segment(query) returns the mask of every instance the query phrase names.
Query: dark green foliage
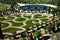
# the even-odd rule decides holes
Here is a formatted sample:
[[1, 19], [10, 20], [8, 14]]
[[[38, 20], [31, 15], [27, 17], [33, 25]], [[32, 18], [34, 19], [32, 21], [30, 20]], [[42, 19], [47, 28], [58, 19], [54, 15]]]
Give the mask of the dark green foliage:
[[0, 39], [3, 39], [3, 36], [1, 28], [1, 21], [0, 23]]

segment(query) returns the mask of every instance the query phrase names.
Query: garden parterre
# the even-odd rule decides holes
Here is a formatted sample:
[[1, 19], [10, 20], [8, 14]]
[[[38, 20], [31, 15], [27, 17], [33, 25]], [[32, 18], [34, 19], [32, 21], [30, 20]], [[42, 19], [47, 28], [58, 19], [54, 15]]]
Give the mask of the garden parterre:
[[[48, 22], [50, 18], [52, 20], [53, 15], [52, 17], [52, 15], [43, 13], [44, 14], [40, 13], [27, 15], [30, 13], [20, 13], [18, 14], [13, 14], [9, 16], [2, 17], [1, 16], [0, 21], [2, 24], [2, 30], [4, 34], [7, 34], [8, 33], [9, 36], [9, 33], [14, 34], [12, 33], [17, 32], [17, 34], [22, 32], [25, 31], [30, 28], [34, 28], [34, 25], [38, 25], [38, 24], [41, 25], [43, 21], [44, 22]], [[36, 26], [36, 27], [37, 27], [38, 26]], [[9, 31], [7, 31], [7, 30], [8, 30]]]

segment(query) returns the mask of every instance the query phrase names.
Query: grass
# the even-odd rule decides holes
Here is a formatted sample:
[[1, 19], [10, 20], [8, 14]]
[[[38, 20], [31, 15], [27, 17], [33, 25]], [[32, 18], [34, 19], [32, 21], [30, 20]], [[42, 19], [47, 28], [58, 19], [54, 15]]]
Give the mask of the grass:
[[[28, 25], [24, 26], [26, 29], [27, 29], [31, 27], [33, 28], [35, 24], [36, 26], [40, 25], [38, 22], [38, 20], [28, 20], [26, 23]], [[34, 23], [32, 23], [32, 21], [36, 22]]]
[[1, 21], [7, 20], [4, 18], [0, 18], [0, 22]]
[[34, 20], [29, 20], [25, 23], [28, 25], [32, 25], [31, 26], [33, 25], [32, 21]]
[[31, 26], [33, 29], [34, 25], [35, 24], [29, 24], [31, 25], [26, 24], [28, 25], [24, 26], [26, 29], [29, 29]]
[[32, 20], [36, 23], [40, 21], [37, 20]]
[[8, 21], [12, 23], [12, 26], [22, 26], [23, 24], [24, 23], [19, 23], [11, 21]]
[[33, 20], [29, 20], [25, 23], [30, 24], [31, 24]]
[[17, 14], [13, 16], [20, 17], [22, 16], [20, 14]]
[[40, 18], [42, 16], [38, 14], [37, 14], [33, 16], [35, 17], [33, 18]]
[[45, 22], [49, 21], [48, 20], [47, 16], [36, 15], [35, 14], [34, 19], [37, 18], [38, 18], [42, 21]]
[[30, 16], [23, 16], [26, 18], [30, 19], [32, 17]]
[[44, 22], [47, 22], [49, 20], [47, 19], [40, 19]]
[[35, 14], [37, 15], [33, 15], [36, 16], [43, 16], [40, 14]]
[[15, 18], [13, 17], [9, 17], [5, 20], [13, 20]]
[[28, 29], [29, 27], [33, 27], [35, 25], [31, 22], [34, 20], [29, 20], [25, 23], [28, 24], [24, 27]]
[[13, 33], [19, 30], [21, 31], [23, 29], [13, 28], [8, 28], [1, 31], [6, 32], [8, 32]]
[[42, 16], [36, 16], [33, 18], [46, 18], [48, 17]]
[[34, 18], [47, 18], [47, 16], [38, 15], [34, 15]]
[[13, 17], [9, 17], [7, 18], [14, 19], [14, 17]]
[[2, 23], [2, 28], [8, 27], [10, 25], [7, 23]]
[[[7, 21], [9, 22], [12, 23], [12, 26], [16, 26], [16, 27], [22, 26], [23, 25], [23, 21], [27, 20], [25, 18], [28, 18], [29, 19], [31, 18], [31, 16], [24, 16], [25, 18], [21, 18], [21, 15], [20, 14], [17, 14], [7, 18], [7, 19], [4, 18], [0, 18], [1, 19], [1, 21], [4, 21], [4, 20], [11, 20], [11, 21]], [[28, 20], [26, 23], [27, 25], [23, 27], [27, 29], [31, 27], [34, 27], [34, 25], [38, 25], [38, 23], [39, 21], [35, 19], [35, 18], [39, 18], [41, 20], [45, 22], [48, 21], [48, 19], [47, 16], [43, 16], [41, 14], [36, 14], [36, 15], [34, 15], [34, 19], [33, 20]], [[8, 25], [7, 23], [3, 23], [3, 25], [2, 28], [7, 27]], [[17, 22], [14, 22], [12, 19], [14, 19], [14, 17], [13, 16], [16, 16], [17, 18], [16, 20]], [[32, 21], [34, 21], [35, 23], [32, 23]], [[35, 20], [34, 20], [35, 19]]]
[[27, 19], [23, 18], [19, 18], [19, 17], [15, 20], [18, 21], [25, 21]]
[[13, 20], [15, 18], [13, 17], [9, 17], [6, 19], [2, 17], [1, 19], [0, 17], [0, 21], [9, 20]]

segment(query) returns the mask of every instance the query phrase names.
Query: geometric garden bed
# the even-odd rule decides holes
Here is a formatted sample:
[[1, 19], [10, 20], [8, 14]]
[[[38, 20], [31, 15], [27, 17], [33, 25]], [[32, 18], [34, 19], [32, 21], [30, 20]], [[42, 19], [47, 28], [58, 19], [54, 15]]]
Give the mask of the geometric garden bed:
[[[7, 16], [0, 18], [0, 22], [2, 22], [2, 29], [3, 33], [6, 32], [4, 33], [10, 32], [8, 33], [13, 33], [20, 30], [21, 31], [25, 29], [29, 29], [28, 28], [32, 27], [37, 24], [41, 24], [41, 22], [47, 22], [49, 20], [48, 15], [38, 14], [39, 13], [35, 14], [29, 14], [25, 13], [28, 15], [26, 15], [22, 13], [23, 14], [13, 14], [7, 17]], [[24, 29], [22, 29], [23, 27]], [[8, 27], [8, 28], [7, 29], [7, 27]], [[20, 27], [22, 28], [19, 28]], [[5, 29], [4, 30], [4, 28], [5, 28]]]

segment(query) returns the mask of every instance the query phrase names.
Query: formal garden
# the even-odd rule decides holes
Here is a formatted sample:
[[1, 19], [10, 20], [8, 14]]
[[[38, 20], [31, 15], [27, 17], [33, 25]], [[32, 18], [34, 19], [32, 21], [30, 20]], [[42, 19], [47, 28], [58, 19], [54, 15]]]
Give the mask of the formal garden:
[[[1, 30], [0, 30], [0, 33], [2, 33], [4, 39], [5, 38], [6, 39], [6, 38], [9, 38], [10, 40], [12, 39], [12, 40], [14, 40], [14, 39], [19, 39], [19, 40], [28, 40], [28, 39], [31, 39], [30, 37], [31, 36], [31, 33], [34, 38], [32, 40], [34, 39], [34, 40], [42, 40], [41, 38], [44, 38], [44, 36], [49, 36], [50, 38], [52, 38], [52, 35], [56, 35], [56, 33], [59, 33], [60, 36], [60, 33], [59, 33], [60, 32], [60, 26], [59, 26], [60, 25], [60, 0], [0, 0], [0, 23], [1, 25], [0, 25], [1, 27], [0, 28], [2, 29], [2, 32], [1, 32]], [[14, 7], [17, 3], [22, 3], [22, 4], [51, 4], [51, 5], [54, 5], [58, 7], [56, 10], [55, 9], [54, 7], [52, 7], [51, 8], [48, 6], [48, 8], [47, 7], [45, 8], [45, 7], [41, 6], [42, 8], [46, 10], [42, 12], [40, 12], [42, 9], [40, 11], [39, 8], [36, 8], [37, 6], [35, 5], [35, 9], [34, 10], [35, 12], [27, 10], [27, 13], [25, 12], [25, 9], [23, 8], [24, 9], [23, 12], [20, 13], [18, 13], [20, 11], [20, 7], [19, 7], [18, 12], [14, 9]], [[46, 14], [49, 13], [49, 12], [47, 12], [47, 11], [49, 11], [49, 9], [52, 9], [52, 10], [50, 10], [50, 14]], [[58, 40], [59, 39], [60, 40], [60, 39], [59, 39], [60, 37], [59, 38], [57, 37], [57, 39], [55, 39], [55, 40]], [[33, 9], [30, 9], [30, 10], [33, 10]], [[37, 9], [38, 9], [38, 12], [37, 12]], [[18, 7], [18, 5], [16, 7]], [[13, 37], [13, 39], [11, 37]], [[54, 38], [52, 40], [54, 40]], [[30, 7], [28, 8], [29, 9]], [[56, 37], [56, 36], [53, 36]], [[47, 37], [47, 38], [50, 39]], [[26, 8], [26, 9], [28, 9]], [[53, 12], [53, 11], [55, 11]], [[57, 14], [55, 15], [55, 14]], [[55, 16], [57, 16], [55, 17]], [[55, 19], [55, 18], [57, 18]], [[38, 37], [38, 36], [40, 36]], [[9, 40], [7, 39], [7, 40]], [[47, 5], [46, 5], [47, 6]], [[47, 8], [47, 9], [46, 8]], [[46, 11], [46, 12], [45, 11]], [[24, 13], [25, 12], [25, 13]], [[52, 14], [53, 14], [53, 15]], [[0, 34], [1, 35], [1, 34]], [[36, 38], [36, 39], [35, 39]], [[40, 38], [40, 39], [39, 38]], [[43, 40], [44, 40], [44, 39]]]
[[[11, 37], [16, 37], [19, 38], [20, 40], [24, 40], [24, 39], [26, 40], [29, 39], [30, 36], [31, 36], [30, 34], [33, 33], [33, 35], [34, 37], [38, 37], [38, 36], [41, 37], [41, 36], [49, 36], [50, 38], [51, 34], [53, 34], [52, 28], [53, 28], [58, 25], [57, 25], [54, 26], [54, 22], [56, 22], [56, 24], [60, 23], [60, 21], [58, 21], [58, 17], [57, 16], [55, 17], [53, 13], [50, 14], [48, 14], [49, 13], [43, 12], [43, 13], [38, 12], [37, 13], [35, 12], [34, 14], [33, 12], [29, 13], [24, 11], [24, 12], [21, 12], [19, 13], [17, 12], [17, 13], [16, 12], [14, 13], [14, 12], [13, 13], [11, 9], [9, 9], [7, 10], [7, 9], [4, 9], [7, 8], [5, 7], [5, 8], [2, 8], [2, 7], [0, 9], [2, 8], [1, 12], [3, 10], [3, 11], [5, 14], [3, 14], [3, 17], [0, 17], [1, 29], [2, 29], [2, 33], [3, 33], [3, 35], [5, 35], [4, 38], [11, 38]], [[11, 13], [9, 13], [9, 10], [11, 10]], [[8, 12], [6, 13], [5, 10]], [[56, 19], [53, 19], [53, 18], [56, 18]], [[53, 22], [53, 21], [55, 21]], [[27, 39], [26, 38], [27, 37]], [[4, 6], [3, 6], [4, 7]], [[54, 26], [54, 27], [53, 27]], [[42, 38], [43, 38], [43, 37]]]
[[[43, 14], [42, 13], [32, 14], [32, 13], [30, 14], [29, 13], [17, 13], [17, 14], [11, 14], [10, 16], [7, 16], [7, 15], [3, 17], [0, 17], [0, 22], [2, 25], [1, 24], [2, 32], [3, 32], [3, 34], [7, 34], [7, 35], [13, 35], [15, 32], [17, 34], [21, 33], [27, 30], [28, 32], [31, 32], [31, 30], [28, 29], [37, 30], [34, 33], [35, 36], [38, 36], [40, 31], [39, 30], [40, 30], [39, 28], [41, 28], [39, 26], [41, 26], [42, 24], [45, 24], [45, 26], [47, 25], [45, 23], [47, 22], [50, 21], [50, 18], [52, 20], [53, 15], [52, 14], [46, 14], [46, 13], [43, 13]], [[43, 27], [48, 30], [49, 33], [51, 31], [51, 26], [50, 27], [48, 26], [48, 27]], [[48, 23], [47, 24], [48, 24]], [[43, 25], [44, 26], [44, 25]], [[36, 28], [37, 28], [37, 29]], [[29, 34], [29, 33], [28, 34]]]

